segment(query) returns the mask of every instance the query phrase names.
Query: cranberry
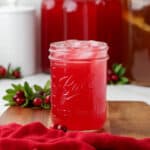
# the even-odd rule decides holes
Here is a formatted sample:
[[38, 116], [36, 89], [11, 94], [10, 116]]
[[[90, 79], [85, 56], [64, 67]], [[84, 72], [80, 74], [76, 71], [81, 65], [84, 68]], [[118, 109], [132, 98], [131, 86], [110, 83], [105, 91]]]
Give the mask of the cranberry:
[[18, 105], [21, 105], [25, 103], [25, 99], [23, 98], [18, 98], [15, 100]]
[[5, 77], [7, 72], [5, 68], [2, 66], [0, 66], [0, 77]]
[[46, 104], [50, 104], [50, 102], [51, 96], [49, 95], [47, 96], [46, 97], [44, 101]]
[[37, 107], [41, 106], [42, 104], [42, 99], [40, 98], [35, 98], [33, 101], [33, 105]]
[[18, 100], [16, 99], [19, 98], [16, 94], [13, 98], [14, 101]]
[[12, 74], [15, 78], [20, 78], [21, 76], [21, 75], [20, 71], [15, 70]]
[[18, 91], [16, 94], [17, 97], [20, 98], [24, 98], [25, 96], [24, 92], [22, 91]]
[[119, 78], [116, 74], [112, 74], [111, 78], [113, 82], [114, 81], [115, 82], [119, 80]]
[[62, 125], [58, 125], [57, 128], [59, 130], [61, 130], [65, 132], [67, 131], [67, 128], [66, 127]]
[[61, 130], [65, 132], [67, 131], [67, 128], [64, 126], [59, 124], [56, 124], [52, 125], [52, 128], [59, 130]]

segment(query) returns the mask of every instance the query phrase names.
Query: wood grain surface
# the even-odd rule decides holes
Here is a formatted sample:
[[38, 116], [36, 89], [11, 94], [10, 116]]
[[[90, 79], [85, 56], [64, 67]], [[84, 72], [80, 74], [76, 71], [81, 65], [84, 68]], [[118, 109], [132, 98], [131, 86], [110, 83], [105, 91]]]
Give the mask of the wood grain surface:
[[[140, 138], [150, 137], [150, 106], [144, 103], [140, 102], [109, 102], [108, 113], [109, 114], [103, 131], [110, 132], [116, 135], [129, 136], [133, 137]], [[0, 118], [0, 125], [8, 124], [10, 123], [14, 123], [25, 124], [33, 122], [38, 121], [42, 123], [46, 126], [49, 127], [51, 123], [50, 116], [50, 114], [48, 110], [35, 110], [27, 108], [11, 107], [4, 112]]]

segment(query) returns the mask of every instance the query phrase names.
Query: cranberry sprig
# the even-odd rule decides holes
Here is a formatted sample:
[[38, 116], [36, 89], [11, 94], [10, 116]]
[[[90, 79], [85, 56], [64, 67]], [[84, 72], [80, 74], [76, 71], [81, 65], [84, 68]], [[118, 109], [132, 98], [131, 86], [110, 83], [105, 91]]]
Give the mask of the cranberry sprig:
[[27, 81], [23, 85], [19, 84], [18, 85], [12, 84], [12, 88], [6, 90], [6, 95], [2, 98], [8, 103], [5, 105], [12, 106], [30, 107], [32, 108], [49, 109], [50, 109], [50, 81], [47, 81], [47, 82], [44, 87], [38, 86], [40, 85], [34, 85], [32, 88]]
[[8, 78], [9, 79], [16, 79], [21, 78], [21, 71], [20, 67], [18, 67], [14, 69], [10, 66], [12, 65], [8, 65], [8, 66], [6, 69], [4, 66], [0, 65], [0, 79]]
[[129, 79], [125, 76], [126, 72], [125, 66], [124, 68], [122, 64], [114, 64], [111, 69], [108, 69], [107, 76], [107, 83], [109, 84], [116, 85], [123, 84], [121, 85], [126, 84], [130, 83], [129, 82]]

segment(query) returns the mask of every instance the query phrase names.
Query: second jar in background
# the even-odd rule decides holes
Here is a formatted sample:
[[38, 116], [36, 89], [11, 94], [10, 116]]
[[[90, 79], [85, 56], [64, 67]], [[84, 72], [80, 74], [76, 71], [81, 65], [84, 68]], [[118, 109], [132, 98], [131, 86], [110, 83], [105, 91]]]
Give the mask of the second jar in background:
[[145, 85], [146, 86], [150, 86], [150, 68], [149, 70], [150, 62], [150, 0], [123, 0], [124, 12], [123, 10], [124, 35], [124, 62], [127, 69], [128, 74], [129, 78], [137, 84]]
[[110, 55], [109, 65], [112, 65], [114, 63], [120, 63], [122, 59], [122, 46], [121, 48], [122, 43], [121, 26], [122, 25], [121, 18], [122, 20], [121, 11], [122, 13], [121, 6], [121, 0], [43, 0], [42, 7], [42, 67], [44, 72], [49, 72], [48, 50], [50, 43], [57, 41], [61, 41], [69, 39], [90, 40], [104, 41], [108, 43], [110, 47], [109, 55]]

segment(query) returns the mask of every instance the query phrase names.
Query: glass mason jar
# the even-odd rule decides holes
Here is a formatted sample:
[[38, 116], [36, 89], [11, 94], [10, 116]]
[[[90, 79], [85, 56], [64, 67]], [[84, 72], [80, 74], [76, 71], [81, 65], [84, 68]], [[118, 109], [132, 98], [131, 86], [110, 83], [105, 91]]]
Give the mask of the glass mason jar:
[[123, 4], [123, 13], [124, 37], [124, 61], [127, 68], [128, 74], [131, 80], [135, 82], [137, 84], [141, 84], [146, 86], [150, 86], [150, 68], [149, 70], [150, 62], [150, 0], [122, 0]]
[[120, 63], [122, 60], [122, 43], [121, 26], [122, 28], [121, 1], [119, 0], [43, 0], [42, 7], [42, 67], [44, 72], [49, 72], [49, 68], [48, 53], [49, 44], [53, 42], [67, 40], [67, 39], [90, 40], [103, 41], [107, 42], [110, 46], [110, 52], [109, 50], [110, 59], [109, 64], [111, 65], [114, 63]]
[[107, 54], [108, 47], [106, 43], [93, 41], [88, 41], [68, 40], [68, 41], [52, 43], [50, 47], [50, 56], [52, 87], [52, 93], [51, 97], [52, 107], [51, 113], [53, 123], [56, 124], [64, 125], [70, 130], [97, 130], [103, 127], [104, 123], [106, 119], [106, 75], [108, 55]]

